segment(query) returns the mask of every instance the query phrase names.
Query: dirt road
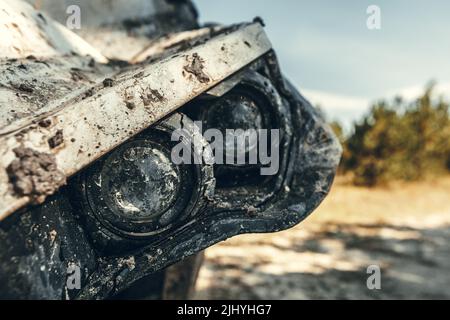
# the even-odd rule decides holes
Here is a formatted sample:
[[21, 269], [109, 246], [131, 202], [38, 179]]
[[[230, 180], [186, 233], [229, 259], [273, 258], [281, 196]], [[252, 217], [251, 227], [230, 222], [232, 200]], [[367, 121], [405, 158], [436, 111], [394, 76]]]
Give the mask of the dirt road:
[[[268, 235], [249, 235], [237, 237], [206, 250], [206, 260], [198, 281], [196, 298], [201, 299], [401, 299], [413, 298], [434, 299], [450, 298], [450, 179], [443, 179], [438, 182], [402, 185], [379, 189], [358, 188], [337, 182], [328, 198], [308, 220], [295, 228], [281, 233]], [[378, 265], [381, 269], [381, 290], [368, 290], [366, 283], [368, 277], [367, 270], [368, 265]]]

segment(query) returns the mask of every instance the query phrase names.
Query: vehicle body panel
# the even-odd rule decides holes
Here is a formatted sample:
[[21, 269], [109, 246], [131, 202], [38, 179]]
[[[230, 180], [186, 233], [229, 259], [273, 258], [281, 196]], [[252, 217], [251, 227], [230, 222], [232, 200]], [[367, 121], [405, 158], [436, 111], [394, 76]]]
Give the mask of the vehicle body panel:
[[[117, 70], [111, 65], [92, 63], [92, 58], [78, 55], [65, 56], [37, 59], [31, 58], [14, 61], [3, 61], [0, 67], [0, 105], [15, 108], [0, 108], [0, 220], [31, 201], [30, 197], [17, 195], [11, 187], [6, 169], [16, 157], [13, 150], [18, 147], [25, 147], [41, 153], [54, 155], [57, 169], [67, 178], [115, 147], [175, 110], [187, 102], [216, 85], [270, 50], [271, 46], [259, 22], [221, 31], [203, 30], [197, 33], [208, 35], [196, 43], [190, 32], [186, 35], [194, 44], [185, 50], [185, 39], [177, 39], [179, 46], [171, 40], [168, 45], [172, 50], [165, 50], [165, 55], [153, 61], [149, 60]], [[49, 145], [49, 139], [62, 134], [63, 141], [56, 146]], [[154, 57], [165, 46], [158, 42], [158, 49], [146, 51]], [[49, 126], [42, 126], [42, 121], [49, 122]], [[143, 51], [141, 59], [145, 56]]]

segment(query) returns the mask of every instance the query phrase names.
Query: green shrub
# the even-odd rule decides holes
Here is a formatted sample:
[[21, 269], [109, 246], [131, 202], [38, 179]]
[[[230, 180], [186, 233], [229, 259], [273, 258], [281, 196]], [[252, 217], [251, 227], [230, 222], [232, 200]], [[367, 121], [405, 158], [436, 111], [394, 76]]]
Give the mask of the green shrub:
[[426, 88], [423, 95], [412, 103], [406, 103], [400, 97], [391, 102], [380, 101], [372, 106], [369, 113], [359, 122], [355, 123], [351, 134], [347, 138], [343, 137], [342, 130], [338, 123], [333, 123], [332, 126], [343, 144], [344, 151], [340, 169], [341, 173], [352, 173], [355, 184], [371, 186], [393, 180], [417, 180], [432, 175], [437, 175], [450, 172], [450, 122], [449, 103], [440, 98], [434, 97], [432, 84]]

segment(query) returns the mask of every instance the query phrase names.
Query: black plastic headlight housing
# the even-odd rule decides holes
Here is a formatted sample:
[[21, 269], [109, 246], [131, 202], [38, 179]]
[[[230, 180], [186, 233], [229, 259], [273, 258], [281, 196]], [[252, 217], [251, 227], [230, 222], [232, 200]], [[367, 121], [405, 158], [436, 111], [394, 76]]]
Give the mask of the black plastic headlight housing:
[[[330, 189], [341, 154], [341, 148], [336, 138], [321, 116], [280, 73], [274, 52], [271, 51], [251, 65], [189, 103], [173, 114], [112, 151], [70, 180], [69, 185], [47, 200], [42, 206], [25, 210], [18, 216], [12, 216], [2, 222], [0, 230], [0, 261], [12, 260], [9, 265], [1, 264], [0, 280], [9, 296], [41, 297], [43, 291], [48, 298], [107, 298], [116, 295], [137, 281], [218, 242], [239, 234], [281, 231], [298, 224], [316, 208]], [[261, 141], [259, 136], [241, 144], [233, 140], [224, 146], [224, 150], [240, 148], [246, 158], [254, 149], [259, 156], [261, 144], [268, 142], [269, 149], [276, 142], [277, 161], [273, 174], [261, 175], [262, 169], [268, 169], [274, 163], [213, 163], [215, 153], [211, 146], [213, 142], [205, 133], [209, 129], [216, 129], [226, 135], [226, 129], [278, 130], [277, 141], [270, 136], [267, 141]], [[82, 270], [82, 288], [68, 292], [65, 285], [67, 261], [77, 264]], [[191, 153], [192, 162], [188, 164], [174, 164], [170, 154], [177, 143], [182, 143]], [[33, 273], [36, 268], [52, 271], [52, 277], [43, 280]], [[9, 271], [25, 268], [12, 279], [4, 278]], [[11, 259], [16, 256], [31, 257], [28, 266], [22, 261]], [[181, 129], [181, 139], [173, 142], [172, 133]], [[63, 235], [52, 242], [51, 234]]]

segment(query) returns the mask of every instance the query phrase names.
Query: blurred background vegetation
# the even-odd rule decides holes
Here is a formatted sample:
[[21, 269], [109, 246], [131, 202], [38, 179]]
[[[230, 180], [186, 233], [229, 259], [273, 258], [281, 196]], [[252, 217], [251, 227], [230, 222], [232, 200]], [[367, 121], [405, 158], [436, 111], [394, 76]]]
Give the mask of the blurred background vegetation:
[[396, 180], [409, 181], [415, 181], [450, 174], [450, 103], [440, 96], [436, 96], [434, 92], [435, 83], [431, 82], [425, 88], [424, 93], [413, 102], [397, 97], [391, 101], [381, 100], [373, 104], [368, 113], [359, 121], [354, 123], [349, 132], [344, 132], [342, 125], [337, 120], [330, 124], [341, 141], [344, 151], [339, 170], [340, 174], [348, 176], [354, 185], [369, 186], [384, 185]]

